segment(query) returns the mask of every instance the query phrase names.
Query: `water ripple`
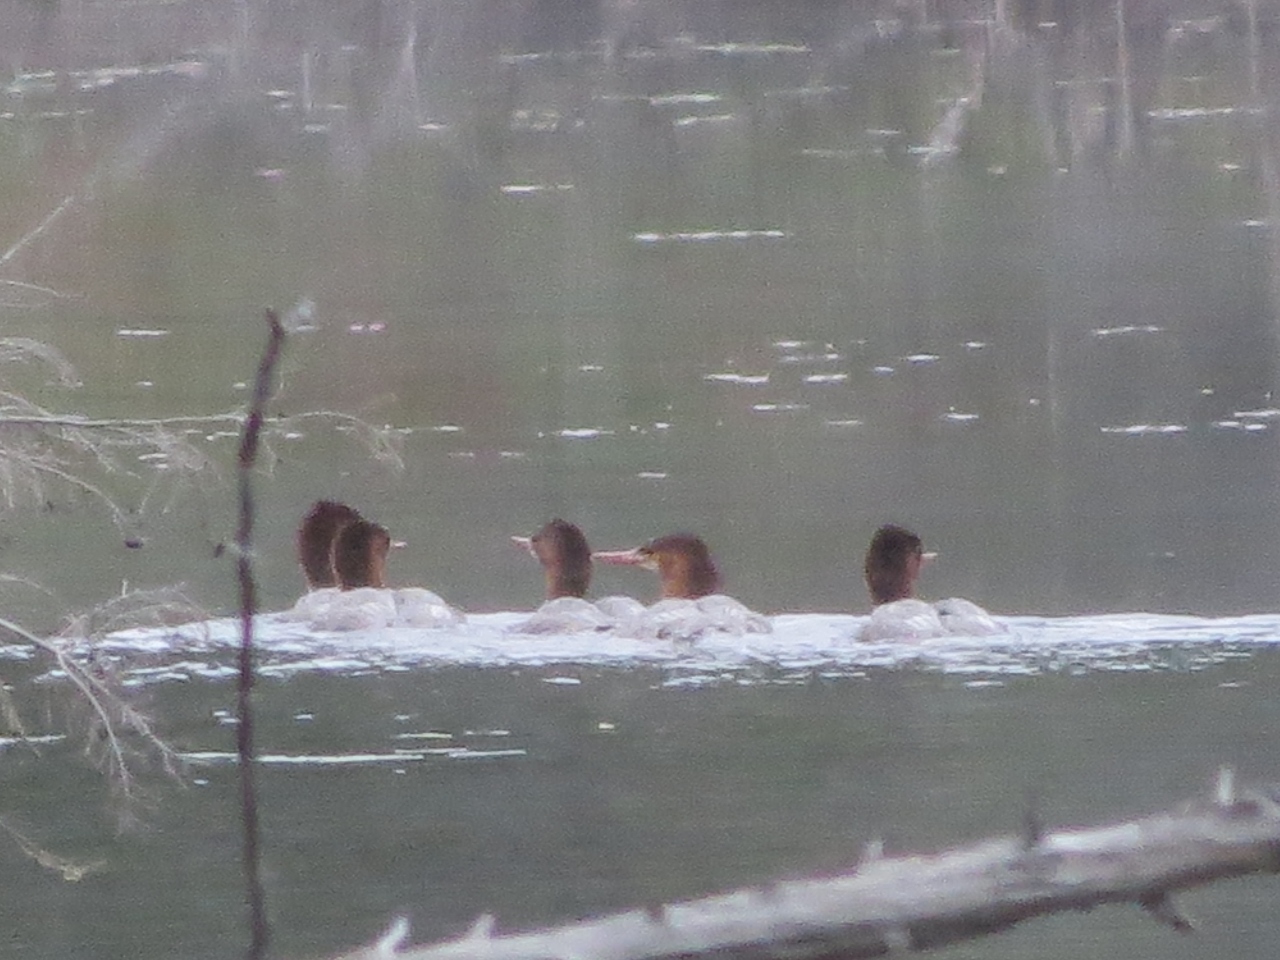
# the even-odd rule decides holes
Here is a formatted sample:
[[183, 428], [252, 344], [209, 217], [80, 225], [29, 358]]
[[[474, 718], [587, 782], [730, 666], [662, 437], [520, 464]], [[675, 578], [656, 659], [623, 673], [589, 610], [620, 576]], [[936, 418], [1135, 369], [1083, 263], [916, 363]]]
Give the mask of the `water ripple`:
[[[966, 677], [970, 683], [993, 678], [1110, 671], [1197, 671], [1251, 655], [1259, 648], [1280, 645], [1280, 614], [1217, 618], [1137, 613], [1055, 618], [1023, 616], [1000, 618], [1009, 632], [997, 636], [869, 643], [855, 639], [866, 617], [843, 614], [800, 613], [772, 616], [772, 633], [702, 635], [696, 642], [631, 638], [593, 631], [559, 635], [524, 635], [510, 630], [529, 616], [524, 612], [472, 614], [464, 624], [435, 629], [393, 628], [347, 633], [317, 633], [278, 614], [262, 614], [256, 623], [262, 674], [279, 677], [308, 673], [355, 675], [463, 665], [489, 668], [582, 666], [659, 667], [667, 674], [666, 682], [685, 686], [723, 682], [777, 682], [777, 671], [799, 671], [803, 676], [864, 676], [869, 669], [917, 669]], [[117, 632], [95, 643], [95, 653], [118, 661], [122, 673], [136, 685], [198, 678], [230, 682], [238, 639], [238, 620], [228, 618], [175, 627]]]

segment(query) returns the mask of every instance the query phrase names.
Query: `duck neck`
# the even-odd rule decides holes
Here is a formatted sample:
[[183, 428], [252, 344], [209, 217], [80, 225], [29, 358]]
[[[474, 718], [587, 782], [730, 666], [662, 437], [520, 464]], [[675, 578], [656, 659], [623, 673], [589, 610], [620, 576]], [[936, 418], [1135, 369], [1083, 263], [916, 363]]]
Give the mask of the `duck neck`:
[[546, 572], [546, 599], [551, 600], [563, 597], [571, 597], [582, 598], [586, 595], [590, 580], [590, 569], [582, 570], [570, 570], [549, 567]]
[[301, 563], [308, 588], [312, 590], [336, 586], [338, 581], [329, 558], [328, 551], [320, 548], [313, 548], [309, 547], [304, 547], [301, 558]]
[[338, 578], [334, 568], [332, 553], [332, 544], [335, 531], [331, 528], [323, 528], [313, 525], [304, 528], [299, 537], [298, 544], [299, 558], [309, 590], [337, 586]]
[[916, 595], [914, 580], [900, 573], [882, 572], [878, 575], [868, 573], [867, 583], [873, 604], [877, 606], [905, 599], [914, 599]]
[[390, 544], [390, 539], [384, 528], [366, 521], [359, 521], [345, 527], [334, 540], [332, 562], [340, 587], [345, 590], [363, 587], [384, 588], [386, 557]]
[[700, 562], [682, 555], [667, 559], [660, 565], [660, 573], [662, 581], [662, 597], [667, 598], [695, 599], [715, 593], [720, 587], [720, 577], [717, 569], [711, 561]]
[[385, 588], [385, 563], [382, 558], [375, 556], [361, 558], [346, 558], [348, 562], [338, 564], [338, 576], [342, 590], [364, 587]]

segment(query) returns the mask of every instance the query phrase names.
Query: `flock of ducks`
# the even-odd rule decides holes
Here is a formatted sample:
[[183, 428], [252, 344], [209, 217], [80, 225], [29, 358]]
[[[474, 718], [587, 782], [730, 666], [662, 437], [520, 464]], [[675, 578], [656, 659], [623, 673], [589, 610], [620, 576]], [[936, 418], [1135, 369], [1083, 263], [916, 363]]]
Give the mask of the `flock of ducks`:
[[[771, 632], [770, 620], [722, 593], [722, 577], [703, 539], [688, 533], [669, 534], [627, 550], [593, 551], [578, 526], [557, 517], [530, 536], [510, 538], [539, 562], [545, 577], [545, 602], [525, 621], [510, 628], [524, 634], [556, 634], [598, 631], [638, 638], [695, 640], [709, 632], [742, 634]], [[334, 500], [319, 500], [305, 514], [297, 534], [297, 552], [309, 590], [285, 616], [322, 631], [375, 629], [388, 626], [433, 627], [460, 624], [466, 617], [433, 592], [420, 588], [387, 588], [386, 561], [393, 542], [386, 528], [363, 518], [354, 508]], [[875, 532], [866, 556], [864, 572], [874, 609], [858, 636], [867, 641], [915, 640], [954, 635], [981, 636], [1006, 631], [984, 609], [955, 597], [932, 605], [915, 597], [916, 582], [928, 557], [919, 536], [904, 528], [888, 524]], [[641, 567], [658, 573], [662, 598], [648, 606], [627, 596], [610, 596], [594, 601], [587, 600], [594, 562]]]
[[465, 617], [432, 591], [415, 587], [388, 589], [385, 583], [386, 562], [393, 541], [384, 527], [363, 518], [354, 508], [336, 501], [316, 501], [303, 519], [297, 537], [298, 558], [309, 590], [284, 617], [306, 622], [311, 629], [325, 631], [367, 630], [385, 626], [438, 627], [462, 623]]

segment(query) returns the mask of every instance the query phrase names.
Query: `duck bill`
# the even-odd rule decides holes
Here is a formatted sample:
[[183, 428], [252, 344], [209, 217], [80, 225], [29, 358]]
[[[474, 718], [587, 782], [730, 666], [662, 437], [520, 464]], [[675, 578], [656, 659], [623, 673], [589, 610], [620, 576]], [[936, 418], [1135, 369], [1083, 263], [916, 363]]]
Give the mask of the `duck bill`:
[[609, 565], [616, 565], [639, 566], [645, 563], [647, 556], [637, 548], [628, 550], [602, 551], [596, 551], [592, 553], [593, 560]]

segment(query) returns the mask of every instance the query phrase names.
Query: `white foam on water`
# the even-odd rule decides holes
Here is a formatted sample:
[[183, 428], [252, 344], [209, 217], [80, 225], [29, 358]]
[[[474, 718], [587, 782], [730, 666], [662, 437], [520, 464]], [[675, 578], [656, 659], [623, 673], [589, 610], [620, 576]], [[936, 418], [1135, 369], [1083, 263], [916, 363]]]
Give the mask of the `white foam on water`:
[[[778, 673], [858, 677], [872, 670], [921, 669], [979, 680], [1011, 676], [1110, 671], [1197, 670], [1249, 656], [1259, 647], [1280, 645], [1280, 613], [1219, 618], [1141, 613], [1064, 617], [996, 617], [1009, 631], [995, 636], [864, 642], [856, 638], [867, 617], [832, 613], [788, 613], [768, 617], [771, 633], [709, 630], [692, 639], [623, 636], [614, 631], [588, 630], [572, 633], [526, 635], [515, 629], [529, 618], [529, 612], [471, 613], [465, 622], [432, 628], [395, 627], [343, 632], [316, 631], [282, 614], [260, 614], [254, 630], [262, 676], [278, 677], [317, 672], [348, 676], [459, 666], [492, 668], [551, 667], [548, 684], [578, 683], [582, 679], [559, 668], [575, 666], [660, 669], [668, 684], [688, 685], [776, 678]], [[230, 682], [240, 637], [238, 619], [225, 618], [173, 627], [125, 630], [94, 641], [94, 654], [115, 659], [123, 676], [137, 684], [199, 679]]]

